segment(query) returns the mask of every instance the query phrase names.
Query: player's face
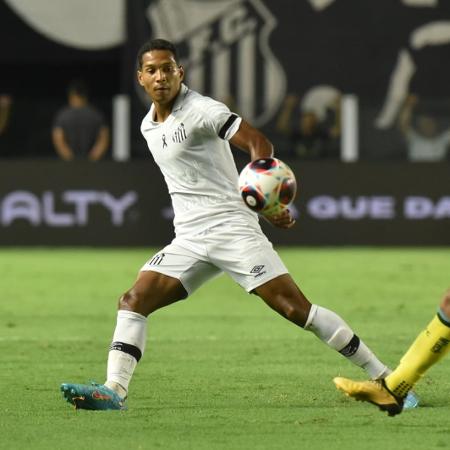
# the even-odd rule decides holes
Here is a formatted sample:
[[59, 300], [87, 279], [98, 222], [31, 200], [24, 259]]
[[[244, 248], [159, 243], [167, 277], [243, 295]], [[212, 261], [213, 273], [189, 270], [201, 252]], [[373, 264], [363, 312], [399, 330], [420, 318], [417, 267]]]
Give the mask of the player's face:
[[171, 51], [163, 50], [153, 50], [144, 54], [142, 58], [142, 66], [138, 73], [138, 80], [141, 85], [154, 102], [161, 104], [169, 104], [175, 98], [178, 93], [184, 76], [184, 72], [182, 67], [177, 65], [174, 56]]

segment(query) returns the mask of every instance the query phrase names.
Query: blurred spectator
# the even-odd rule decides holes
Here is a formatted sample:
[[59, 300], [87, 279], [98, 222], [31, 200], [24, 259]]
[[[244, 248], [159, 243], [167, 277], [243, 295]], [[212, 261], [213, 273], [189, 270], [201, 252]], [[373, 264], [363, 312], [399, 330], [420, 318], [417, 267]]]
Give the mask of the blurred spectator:
[[10, 132], [10, 127], [12, 107], [12, 98], [10, 95], [2, 94], [0, 96], [0, 157], [11, 156], [13, 155], [13, 149], [9, 138], [11, 133]]
[[58, 112], [54, 121], [52, 132], [53, 143], [58, 154], [62, 159], [67, 161], [75, 159], [88, 159], [91, 161], [97, 161], [104, 157], [109, 145], [109, 129], [106, 124], [103, 115], [95, 108], [89, 104], [87, 86], [81, 81], [77, 80], [70, 83], [68, 90], [68, 105]]
[[443, 161], [449, 153], [450, 135], [450, 128], [447, 127], [445, 130], [441, 130], [437, 119], [427, 112], [418, 110], [418, 96], [410, 94], [406, 99], [399, 115], [399, 127], [406, 140], [407, 146], [407, 157], [409, 161], [418, 162], [420, 161], [429, 162]]
[[11, 96], [7, 95], [0, 95], [0, 135], [4, 134], [5, 131], [8, 126], [9, 122], [12, 99]]
[[288, 94], [284, 102], [276, 123], [276, 128], [279, 133], [288, 138], [289, 151], [287, 152], [289, 156], [304, 159], [314, 159], [328, 157], [337, 157], [339, 152], [339, 145], [338, 138], [340, 133], [339, 120], [339, 105], [340, 99], [336, 98], [336, 104], [331, 108], [327, 110], [326, 117], [321, 121], [316, 111], [312, 109], [306, 109], [302, 110], [300, 106], [300, 100], [296, 95]]

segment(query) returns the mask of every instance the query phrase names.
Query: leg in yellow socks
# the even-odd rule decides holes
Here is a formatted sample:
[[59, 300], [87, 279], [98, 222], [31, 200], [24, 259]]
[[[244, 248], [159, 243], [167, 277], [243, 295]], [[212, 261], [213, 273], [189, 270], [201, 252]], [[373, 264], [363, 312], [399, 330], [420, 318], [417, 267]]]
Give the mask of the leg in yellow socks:
[[445, 356], [450, 350], [450, 320], [449, 316], [450, 304], [450, 291], [445, 295], [441, 304], [441, 308], [436, 317], [432, 320], [424, 331], [420, 334], [404, 356], [396, 369], [384, 379], [389, 390], [397, 396], [403, 398], [413, 386], [424, 374], [429, 368]]
[[424, 331], [420, 334], [404, 356], [396, 369], [383, 380], [367, 381], [356, 381], [338, 376], [333, 380], [337, 388], [342, 391], [348, 396], [362, 401], [366, 401], [378, 406], [380, 410], [385, 411], [391, 416], [401, 413], [404, 405], [404, 399], [417, 381], [422, 377], [429, 368], [445, 356], [450, 350], [450, 289], [443, 298], [437, 316], [432, 320]]

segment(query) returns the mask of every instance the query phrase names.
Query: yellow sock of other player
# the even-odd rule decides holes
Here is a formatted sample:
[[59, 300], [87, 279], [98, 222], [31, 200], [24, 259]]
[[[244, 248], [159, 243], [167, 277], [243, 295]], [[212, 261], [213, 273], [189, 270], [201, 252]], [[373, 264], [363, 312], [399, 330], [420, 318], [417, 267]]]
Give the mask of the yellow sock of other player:
[[450, 319], [440, 310], [436, 317], [432, 320], [424, 331], [419, 334], [415, 341], [401, 360], [397, 368], [389, 375], [385, 379], [386, 385], [390, 391], [399, 397], [405, 397], [408, 392], [430, 367], [440, 360], [450, 349]]

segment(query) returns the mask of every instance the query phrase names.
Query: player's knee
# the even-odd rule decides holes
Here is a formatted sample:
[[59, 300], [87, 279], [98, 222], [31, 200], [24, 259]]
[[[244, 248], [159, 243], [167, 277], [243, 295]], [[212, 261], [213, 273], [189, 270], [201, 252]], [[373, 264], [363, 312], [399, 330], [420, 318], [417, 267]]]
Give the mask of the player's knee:
[[158, 307], [155, 303], [154, 299], [149, 297], [145, 292], [141, 292], [133, 288], [131, 288], [120, 297], [119, 302], [119, 309], [127, 310], [135, 312], [147, 316], [151, 313], [155, 311]]
[[292, 322], [302, 327], [306, 321], [305, 310], [304, 312], [302, 307], [300, 303], [296, 302], [294, 298], [280, 294], [277, 302], [281, 307], [280, 313], [287, 319]]
[[136, 311], [136, 307], [139, 305], [140, 301], [139, 297], [133, 289], [130, 289], [130, 290], [126, 292], [120, 297], [119, 302], [119, 309], [123, 309], [127, 310]]
[[440, 307], [447, 316], [450, 317], [450, 288], [444, 295], [442, 299]]
[[289, 320], [295, 322], [298, 317], [299, 314], [297, 308], [296, 308], [290, 304], [287, 304], [283, 306], [283, 315]]
[[120, 297], [119, 302], [119, 309], [127, 310], [136, 312], [142, 315], [147, 316], [157, 310], [186, 297], [184, 294], [177, 295], [156, 289], [142, 289], [136, 286], [134, 286]]

